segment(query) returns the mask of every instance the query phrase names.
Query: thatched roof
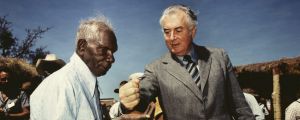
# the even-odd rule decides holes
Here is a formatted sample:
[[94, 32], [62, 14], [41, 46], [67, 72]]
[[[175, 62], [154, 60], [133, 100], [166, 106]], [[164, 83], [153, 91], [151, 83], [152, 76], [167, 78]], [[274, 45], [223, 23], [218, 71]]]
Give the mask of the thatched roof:
[[250, 72], [257, 73], [259, 72], [264, 73], [272, 73], [272, 69], [276, 67], [278, 67], [279, 68], [281, 73], [288, 74], [295, 74], [300, 75], [300, 55], [299, 57], [291, 58], [283, 58], [279, 60], [271, 61], [269, 62], [259, 63], [244, 65], [236, 66], [235, 69], [236, 73]]
[[17, 80], [20, 81], [30, 80], [37, 76], [38, 74], [34, 66], [33, 66], [29, 64], [24, 60], [16, 58], [0, 57], [0, 67], [4, 67], [8, 68], [11, 72], [10, 75], [11, 79]]

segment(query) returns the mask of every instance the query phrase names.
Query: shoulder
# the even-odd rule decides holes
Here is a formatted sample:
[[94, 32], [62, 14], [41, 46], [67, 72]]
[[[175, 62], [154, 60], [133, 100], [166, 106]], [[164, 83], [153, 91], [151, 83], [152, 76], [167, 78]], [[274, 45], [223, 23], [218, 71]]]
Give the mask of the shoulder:
[[199, 56], [203, 56], [207, 55], [205, 56], [216, 57], [221, 57], [225, 54], [227, 54], [223, 48], [218, 48], [203, 46], [196, 46], [196, 50], [199, 52], [197, 53], [201, 55]]
[[217, 61], [223, 63], [223, 62], [227, 63], [229, 60], [229, 58], [227, 52], [222, 48], [216, 48], [212, 47], [202, 46], [195, 45], [195, 49], [198, 55], [199, 55], [199, 59], [206, 61], [208, 61], [210, 59], [213, 61]]
[[149, 66], [159, 66], [159, 65], [169, 61], [172, 59], [171, 54], [168, 52], [164, 54], [158, 58], [157, 58], [149, 63], [149, 64], [146, 65], [146, 67]]
[[300, 101], [300, 100], [299, 100], [292, 102], [288, 107], [288, 108], [293, 109], [299, 109], [300, 107], [300, 102], [297, 101]]
[[[61, 69], [55, 72], [49, 76], [45, 78], [35, 90], [32, 94], [31, 97], [35, 97], [35, 96], [39, 98], [39, 97], [56, 96], [57, 94], [61, 94], [70, 90], [72, 90], [74, 83], [73, 84], [74, 75], [75, 75], [74, 71], [68, 68], [68, 66], [66, 66]], [[45, 94], [46, 93], [48, 94]]]
[[245, 97], [246, 100], [252, 102], [256, 101], [255, 97], [252, 95], [248, 93], [243, 93]]

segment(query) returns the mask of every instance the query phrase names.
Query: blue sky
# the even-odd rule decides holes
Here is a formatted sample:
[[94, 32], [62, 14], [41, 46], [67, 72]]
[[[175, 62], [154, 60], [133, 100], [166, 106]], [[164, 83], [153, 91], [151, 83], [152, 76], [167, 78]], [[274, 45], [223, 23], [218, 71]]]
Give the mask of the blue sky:
[[233, 64], [238, 65], [269, 61], [279, 59], [283, 57], [294, 57], [300, 55], [300, 6], [300, 0], [176, 0], [172, 1], [162, 0], [0, 0], [0, 16], [8, 15], [7, 19], [13, 23], [13, 33], [20, 39], [24, 38], [25, 28], [35, 28], [39, 26], [46, 27], [53, 27], [49, 31], [45, 33], [37, 45], [47, 46], [47, 49], [59, 57], [68, 62], [75, 48], [75, 33], [80, 20], [100, 14], [102, 14], [109, 18], [113, 24], [118, 41], [119, 50], [115, 54], [116, 61], [110, 70], [106, 75], [99, 78], [102, 92], [101, 98], [114, 97], [118, 96], [112, 92], [118, 86], [120, 81], [128, 78], [131, 73], [144, 71], [144, 66], [159, 57], [167, 51], [158, 21], [162, 12], [168, 5], [179, 3], [187, 5], [198, 12], [198, 29], [195, 41], [198, 44], [213, 47], [223, 48], [228, 52]]

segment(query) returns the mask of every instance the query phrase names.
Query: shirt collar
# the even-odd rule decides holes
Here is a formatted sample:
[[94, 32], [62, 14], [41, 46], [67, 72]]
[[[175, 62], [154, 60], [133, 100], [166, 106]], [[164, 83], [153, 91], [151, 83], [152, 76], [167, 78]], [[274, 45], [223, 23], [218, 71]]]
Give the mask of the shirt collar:
[[71, 58], [70, 59], [70, 63], [73, 64], [77, 71], [77, 73], [80, 79], [79, 79], [81, 83], [85, 84], [84, 85], [89, 91], [92, 97], [94, 94], [94, 92], [96, 87], [97, 81], [97, 77], [92, 73], [88, 67], [77, 54], [77, 53], [74, 52]]
[[[194, 46], [194, 44], [192, 44], [191, 49], [189, 51], [187, 55], [191, 56], [192, 61], [196, 63], [197, 63], [198, 58], [198, 54], [197, 56]], [[176, 56], [177, 58], [177, 62], [178, 62], [183, 65], [186, 64], [187, 64], [187, 62], [183, 60], [183, 57], [185, 56]]]

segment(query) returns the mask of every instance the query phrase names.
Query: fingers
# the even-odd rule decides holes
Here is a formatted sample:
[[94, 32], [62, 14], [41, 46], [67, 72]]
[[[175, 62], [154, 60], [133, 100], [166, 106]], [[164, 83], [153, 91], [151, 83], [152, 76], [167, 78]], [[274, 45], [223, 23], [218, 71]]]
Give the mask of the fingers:
[[134, 97], [133, 96], [139, 97], [139, 88], [128, 88], [126, 89], [125, 87], [124, 89], [120, 89], [119, 91], [119, 95], [120, 99], [127, 99], [132, 100]]
[[150, 118], [150, 116], [145, 114], [122, 114], [124, 115], [120, 116], [120, 120], [145, 120]]
[[139, 80], [137, 79], [133, 79], [135, 80], [130, 81], [126, 84], [122, 86], [119, 90], [119, 97], [122, 99], [129, 96], [133, 95], [137, 93], [139, 93]]
[[133, 85], [139, 87], [140, 79], [136, 78], [134, 79], [133, 79], [129, 82], [132, 82]]
[[[140, 96], [139, 92], [134, 93], [136, 94], [132, 94], [128, 96], [123, 98], [122, 100], [124, 101], [131, 102], [139, 98], [140, 98]], [[134, 89], [134, 91], [135, 91], [135, 90]]]
[[[126, 104], [123, 104], [128, 110], [133, 110], [134, 107], [139, 103], [140, 99], [136, 99], [137, 100], [131, 101], [131, 102], [123, 102], [123, 103], [126, 103]], [[122, 102], [122, 101], [121, 102]]]
[[150, 102], [150, 103], [144, 113], [144, 114], [149, 115], [153, 114], [151, 113], [154, 112], [155, 106], [156, 106], [154, 102]]
[[121, 103], [125, 106], [126, 109], [131, 110], [139, 103], [140, 99], [139, 88], [139, 84], [140, 80], [136, 79], [134, 79], [130, 81], [126, 84], [122, 86], [119, 90], [119, 95]]

